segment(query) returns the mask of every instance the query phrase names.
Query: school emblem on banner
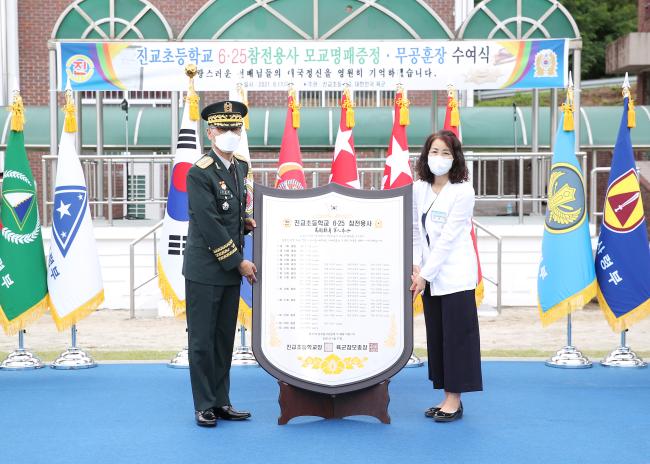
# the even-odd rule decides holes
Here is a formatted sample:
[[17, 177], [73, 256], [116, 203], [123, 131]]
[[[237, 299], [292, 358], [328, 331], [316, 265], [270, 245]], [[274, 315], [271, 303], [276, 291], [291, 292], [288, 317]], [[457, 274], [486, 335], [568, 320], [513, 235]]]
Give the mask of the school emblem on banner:
[[62, 186], [55, 189], [54, 203], [53, 228], [53, 237], [62, 255], [65, 257], [71, 244], [72, 244], [82, 222], [86, 210], [87, 194], [86, 186]]
[[613, 181], [607, 192], [606, 197], [604, 220], [605, 227], [615, 232], [630, 232], [639, 226], [644, 221], [644, 210], [640, 192], [639, 183], [634, 169], [630, 169]]
[[552, 233], [565, 233], [573, 230], [582, 224], [586, 217], [585, 210], [585, 195], [582, 176], [576, 167], [568, 163], [558, 163], [552, 166], [549, 182], [549, 190], [548, 209], [546, 217], [546, 229]]
[[557, 54], [553, 50], [549, 49], [543, 49], [538, 52], [535, 56], [535, 66], [534, 77], [558, 77], [557, 68]]

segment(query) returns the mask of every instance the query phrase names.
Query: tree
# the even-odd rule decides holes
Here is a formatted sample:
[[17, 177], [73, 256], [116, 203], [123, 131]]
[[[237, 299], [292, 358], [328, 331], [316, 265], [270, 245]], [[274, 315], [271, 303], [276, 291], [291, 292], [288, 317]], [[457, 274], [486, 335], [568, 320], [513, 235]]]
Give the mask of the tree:
[[577, 23], [583, 41], [582, 56], [582, 79], [593, 79], [605, 77], [605, 57], [607, 45], [628, 33], [637, 30], [637, 0], [560, 0], [561, 4], [567, 8]]

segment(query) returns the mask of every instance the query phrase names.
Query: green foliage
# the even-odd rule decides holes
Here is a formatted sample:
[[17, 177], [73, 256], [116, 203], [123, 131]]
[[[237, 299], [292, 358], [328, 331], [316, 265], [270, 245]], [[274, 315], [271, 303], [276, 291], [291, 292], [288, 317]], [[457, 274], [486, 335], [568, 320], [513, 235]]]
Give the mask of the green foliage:
[[560, 0], [576, 21], [583, 40], [582, 59], [582, 79], [596, 79], [605, 76], [605, 60], [606, 46], [612, 42], [630, 32], [637, 31], [637, 0]]

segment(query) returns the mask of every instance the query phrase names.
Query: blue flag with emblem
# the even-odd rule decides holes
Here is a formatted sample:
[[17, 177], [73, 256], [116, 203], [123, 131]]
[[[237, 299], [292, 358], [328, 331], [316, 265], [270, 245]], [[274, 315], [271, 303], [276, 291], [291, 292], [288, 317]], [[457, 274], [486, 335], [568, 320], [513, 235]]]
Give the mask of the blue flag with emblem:
[[540, 263], [538, 275], [538, 304], [542, 324], [545, 326], [581, 308], [596, 296], [596, 285], [592, 250], [587, 215], [583, 174], [575, 154], [575, 133], [573, 129], [573, 109], [570, 95], [559, 120], [548, 188], [548, 199], [542, 248], [542, 259]]
[[598, 282], [598, 300], [608, 322], [614, 331], [620, 332], [650, 314], [650, 254], [644, 210], [636, 169], [630, 135], [630, 127], [634, 126], [633, 103], [629, 100], [629, 91], [624, 101], [624, 109], [617, 139], [614, 150], [604, 207], [604, 214], [596, 252], [595, 265]]

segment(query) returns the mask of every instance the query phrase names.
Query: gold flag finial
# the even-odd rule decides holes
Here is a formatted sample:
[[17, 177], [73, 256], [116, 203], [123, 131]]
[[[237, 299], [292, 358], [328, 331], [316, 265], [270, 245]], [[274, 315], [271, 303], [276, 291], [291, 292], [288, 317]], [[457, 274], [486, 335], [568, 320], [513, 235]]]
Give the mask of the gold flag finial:
[[13, 101], [9, 108], [12, 114], [11, 119], [11, 131], [23, 131], [24, 129], [25, 118], [23, 101], [18, 89], [14, 93]]
[[65, 103], [63, 109], [65, 115], [64, 124], [64, 131], [68, 133], [73, 133], [77, 131], [76, 108], [74, 102], [73, 94], [69, 84], [65, 91]]
[[402, 85], [398, 83], [396, 94], [396, 98], [395, 102], [398, 106], [400, 111], [399, 114], [399, 125], [406, 126], [410, 124], [410, 117], [409, 110], [410, 102], [407, 98], [406, 91]]
[[185, 73], [189, 79], [189, 86], [187, 95], [185, 101], [190, 104], [189, 111], [189, 117], [191, 121], [198, 121], [200, 116], [199, 111], [199, 97], [195, 90], [194, 85], [194, 77], [198, 74], [198, 70], [196, 64], [188, 64], [185, 68]]
[[460, 117], [459, 113], [457, 95], [455, 87], [451, 83], [448, 86], [448, 96], [449, 100], [448, 104], [450, 109], [450, 127], [460, 127]]
[[[237, 91], [240, 97], [242, 103], [243, 103], [248, 107], [247, 91], [243, 85], [244, 84], [238, 83], [237, 86]], [[248, 111], [246, 115], [244, 118], [244, 128], [247, 132], [250, 128], [249, 113]]]
[[346, 126], [349, 130], [355, 126], [354, 106], [350, 96], [350, 88], [346, 85], [344, 89], [344, 96], [343, 107], [346, 112]]
[[624, 80], [622, 93], [624, 98], [628, 98], [628, 128], [636, 128], [636, 119], [635, 108], [633, 99], [631, 95], [631, 87], [627, 71]]
[[575, 126], [574, 119], [574, 87], [571, 72], [569, 72], [569, 80], [568, 85], [566, 91], [566, 96], [565, 101], [562, 105], [561, 108], [564, 114], [563, 127], [563, 131], [573, 131]]

